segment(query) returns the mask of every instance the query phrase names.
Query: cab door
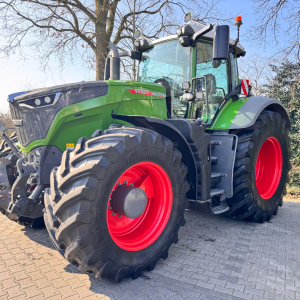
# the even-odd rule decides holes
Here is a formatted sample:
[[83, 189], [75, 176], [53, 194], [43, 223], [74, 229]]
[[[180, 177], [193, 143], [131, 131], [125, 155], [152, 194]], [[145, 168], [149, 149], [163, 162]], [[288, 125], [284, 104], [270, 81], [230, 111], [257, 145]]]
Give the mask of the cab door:
[[[208, 80], [207, 84], [210, 87], [206, 89], [203, 79], [196, 80], [195, 85], [195, 91], [204, 93], [204, 99], [198, 100], [196, 99], [191, 106], [193, 118], [197, 118], [201, 117], [205, 122], [211, 123], [218, 110], [218, 109], [226, 95], [228, 94], [231, 89], [231, 82], [229, 81], [230, 75], [229, 59], [218, 61], [213, 61], [212, 56], [213, 46], [212, 42], [201, 40], [197, 42], [195, 49], [196, 53], [195, 64], [195, 77], [206, 76]], [[206, 107], [205, 99], [206, 97], [206, 93], [208, 93], [208, 107]]]

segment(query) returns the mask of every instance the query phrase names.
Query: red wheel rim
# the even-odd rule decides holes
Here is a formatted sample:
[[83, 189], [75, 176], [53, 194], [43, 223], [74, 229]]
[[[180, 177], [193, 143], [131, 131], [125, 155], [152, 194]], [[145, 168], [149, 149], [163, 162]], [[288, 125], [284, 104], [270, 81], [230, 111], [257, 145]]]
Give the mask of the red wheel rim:
[[135, 219], [131, 219], [125, 216], [124, 215], [120, 219], [116, 213], [114, 216], [108, 200], [107, 213], [107, 224], [110, 235], [115, 243], [121, 248], [128, 251], [136, 251], [144, 249], [153, 243], [161, 234], [168, 222], [172, 207], [173, 197], [172, 186], [169, 177], [162, 167], [152, 162], [142, 162], [134, 165], [125, 171], [120, 177], [115, 184], [111, 194], [116, 187], [118, 182], [122, 184], [131, 184], [144, 190], [147, 196], [147, 204], [145, 210], [141, 216]]
[[282, 152], [280, 144], [278, 140], [274, 137], [268, 137], [263, 144], [259, 152], [256, 164], [256, 170], [255, 174], [256, 184], [257, 190], [260, 196], [264, 199], [268, 199], [272, 197], [276, 191], [278, 187], [280, 181], [282, 170], [283, 159], [282, 158]]

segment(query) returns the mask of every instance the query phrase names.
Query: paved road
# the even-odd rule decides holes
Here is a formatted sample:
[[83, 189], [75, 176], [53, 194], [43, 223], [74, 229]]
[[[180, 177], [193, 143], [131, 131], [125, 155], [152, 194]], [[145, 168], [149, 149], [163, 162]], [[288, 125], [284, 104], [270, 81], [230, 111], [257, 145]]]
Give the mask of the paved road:
[[245, 223], [229, 219], [224, 216], [213, 216], [193, 208], [186, 213], [187, 224], [180, 232], [180, 238], [178, 244], [171, 247], [169, 258], [165, 261], [160, 261], [154, 271], [144, 273], [143, 277], [136, 280], [128, 279], [119, 284], [114, 284], [108, 280], [98, 281], [88, 275], [79, 273], [77, 269], [67, 263], [53, 248], [45, 230], [34, 230], [30, 228], [21, 226], [1, 215], [0, 220], [0, 299], [132, 299], [215, 299], [300, 299], [300, 202], [294, 202], [286, 200], [278, 215], [268, 223], [262, 224]]

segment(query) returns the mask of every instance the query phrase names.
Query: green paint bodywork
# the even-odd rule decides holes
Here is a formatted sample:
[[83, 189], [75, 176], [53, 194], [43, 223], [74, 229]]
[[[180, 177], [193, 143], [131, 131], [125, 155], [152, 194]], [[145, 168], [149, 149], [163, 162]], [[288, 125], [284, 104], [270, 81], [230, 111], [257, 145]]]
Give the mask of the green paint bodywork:
[[[167, 111], [165, 98], [161, 97], [137, 94], [133, 94], [128, 91], [137, 89], [150, 91], [165, 95], [165, 88], [159, 85], [151, 83], [145, 83], [133, 81], [107, 81], [109, 84], [108, 95], [86, 100], [64, 108], [57, 114], [44, 140], [43, 139], [34, 141], [26, 147], [19, 146], [23, 152], [28, 153], [37, 147], [47, 145], [55, 145], [62, 151], [66, 150], [66, 144], [76, 144], [79, 138], [83, 136], [89, 137], [98, 129], [106, 130], [112, 124], [128, 124], [128, 123], [112, 119], [111, 114], [113, 109], [115, 114], [134, 115], [144, 115], [161, 119], [167, 119]], [[79, 117], [74, 116], [79, 114], [83, 115]]]
[[[167, 111], [165, 97], [152, 96], [139, 94], [133, 94], [128, 91], [138, 89], [145, 90], [165, 95], [166, 91], [164, 87], [157, 84], [134, 81], [107, 81], [109, 86], [107, 95], [83, 101], [64, 108], [57, 114], [44, 140], [43, 139], [34, 141], [26, 147], [19, 146], [24, 153], [28, 153], [37, 147], [48, 145], [55, 145], [62, 151], [66, 151], [66, 144], [76, 144], [79, 138], [83, 136], [89, 137], [98, 129], [106, 130], [112, 124], [130, 124], [118, 120], [112, 119], [111, 114], [113, 109], [115, 114], [134, 115], [141, 115], [165, 119], [167, 118]], [[240, 108], [249, 98], [241, 99], [234, 102], [230, 99], [227, 101], [213, 121], [210, 130], [228, 130], [234, 117]], [[191, 79], [196, 76], [196, 46], [192, 51]], [[175, 39], [174, 37], [162, 42], [166, 42]], [[81, 113], [83, 115], [78, 117]]]
[[242, 105], [249, 100], [249, 97], [245, 97], [247, 98], [239, 99], [233, 102], [232, 99], [229, 99], [222, 108], [220, 112], [217, 116], [209, 130], [225, 130], [229, 129], [232, 122], [236, 114]]

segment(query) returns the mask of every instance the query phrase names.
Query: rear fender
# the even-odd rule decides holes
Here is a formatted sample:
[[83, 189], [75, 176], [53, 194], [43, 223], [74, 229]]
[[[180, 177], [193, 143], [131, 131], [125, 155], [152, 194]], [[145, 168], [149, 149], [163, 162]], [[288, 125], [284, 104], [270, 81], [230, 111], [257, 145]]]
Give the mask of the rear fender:
[[187, 166], [188, 170], [187, 179], [190, 184], [190, 188], [189, 197], [192, 197], [193, 199], [197, 199], [197, 186], [198, 178], [196, 164], [192, 151], [187, 141], [181, 132], [174, 126], [166, 121], [156, 118], [143, 116], [129, 115], [119, 115], [112, 113], [111, 115], [113, 119], [123, 120], [134, 125], [135, 126], [149, 129], [155, 131], [160, 134], [171, 140], [175, 145], [178, 150], [183, 154], [182, 159], [183, 163]]
[[229, 129], [234, 130], [246, 128], [252, 126], [256, 121], [258, 117], [263, 110], [269, 110], [274, 111], [279, 113], [286, 122], [286, 127], [291, 128], [291, 124], [286, 109], [282, 104], [282, 103], [277, 100], [270, 98], [257, 96], [253, 96], [240, 107], [233, 119]]

